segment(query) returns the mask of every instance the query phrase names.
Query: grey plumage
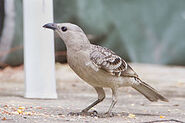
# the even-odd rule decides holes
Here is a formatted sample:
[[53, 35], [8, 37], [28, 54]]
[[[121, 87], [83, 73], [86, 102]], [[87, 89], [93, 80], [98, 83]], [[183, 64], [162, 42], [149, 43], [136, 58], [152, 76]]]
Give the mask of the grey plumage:
[[139, 79], [137, 74], [136, 73], [122, 58], [117, 55], [112, 51], [106, 48], [96, 45], [91, 45], [92, 49], [90, 54], [90, 58], [94, 64], [95, 64], [100, 68], [98, 69], [102, 69], [106, 71], [112, 75], [119, 76], [132, 77], [139, 83], [137, 84], [132, 84], [131, 86], [146, 97], [149, 100], [153, 102], [160, 100], [165, 101], [169, 101], [161, 95], [153, 88], [151, 86], [144, 82]]
[[66, 45], [67, 49], [67, 58], [69, 66], [74, 70], [74, 72], [89, 84], [94, 87], [98, 95], [98, 99], [93, 103], [83, 110], [81, 111], [84, 112], [84, 113], [100, 102], [105, 98], [105, 93], [103, 89], [104, 88], [111, 88], [112, 92], [112, 102], [107, 114], [110, 114], [113, 108], [117, 101], [117, 91], [119, 87], [130, 86], [132, 87], [142, 94], [148, 99], [151, 101], [158, 101], [156, 100], [168, 101], [166, 98], [161, 95], [153, 88], [144, 82], [140, 80], [140, 79], [134, 70], [119, 56], [109, 49], [96, 45], [94, 45], [90, 43], [82, 29], [76, 25], [68, 23], [62, 23], [56, 24], [50, 23], [43, 26], [46, 28], [48, 28], [52, 29], [59, 34], [59, 35], [63, 40]]
[[146, 83], [137, 78], [135, 78], [137, 82], [138, 81], [139, 84], [137, 85], [132, 85], [132, 87], [142, 94], [149, 100], [153, 102], [155, 102], [159, 100], [161, 100], [167, 102], [168, 102], [168, 100], [157, 92], [156, 90]]

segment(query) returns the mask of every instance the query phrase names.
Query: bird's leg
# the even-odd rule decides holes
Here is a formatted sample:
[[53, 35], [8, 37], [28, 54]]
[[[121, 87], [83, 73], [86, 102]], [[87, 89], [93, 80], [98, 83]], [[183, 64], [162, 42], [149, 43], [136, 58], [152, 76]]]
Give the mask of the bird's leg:
[[111, 112], [113, 108], [117, 102], [117, 89], [116, 88], [112, 88], [112, 102], [107, 113], [106, 114], [111, 116]]
[[89, 108], [90, 110], [91, 108], [99, 103], [104, 100], [105, 96], [105, 92], [104, 92], [103, 88], [99, 87], [94, 87], [98, 95], [98, 99], [86, 108], [83, 110], [81, 111], [84, 113], [88, 112]]

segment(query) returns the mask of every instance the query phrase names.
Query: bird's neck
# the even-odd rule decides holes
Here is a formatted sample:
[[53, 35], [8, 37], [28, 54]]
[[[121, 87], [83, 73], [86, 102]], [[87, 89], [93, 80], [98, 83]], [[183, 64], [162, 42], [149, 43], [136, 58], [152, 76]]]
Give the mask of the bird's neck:
[[[66, 46], [67, 50], [71, 50], [76, 51], [85, 50], [91, 47], [89, 46], [91, 45], [90, 42], [84, 42], [82, 43], [76, 43], [74, 44], [70, 43], [66, 44]], [[73, 42], [72, 40], [71, 42]]]
[[85, 49], [89, 48], [91, 44], [90, 43], [90, 42], [86, 36], [84, 35], [75, 35], [77, 36], [72, 37], [74, 36], [70, 36], [67, 42], [64, 41], [66, 45], [68, 51], [69, 50], [76, 50], [76, 51]]

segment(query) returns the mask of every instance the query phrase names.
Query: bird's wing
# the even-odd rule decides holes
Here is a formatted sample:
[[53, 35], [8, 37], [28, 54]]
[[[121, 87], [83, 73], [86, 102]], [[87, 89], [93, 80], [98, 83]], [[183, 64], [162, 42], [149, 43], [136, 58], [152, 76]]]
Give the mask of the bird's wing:
[[96, 45], [92, 45], [90, 53], [90, 59], [93, 64], [100, 69], [101, 69], [111, 74], [111, 75], [120, 76], [129, 76], [138, 77], [138, 76], [133, 70], [122, 58], [117, 55], [112, 51], [111, 50], [104, 47], [103, 47]]

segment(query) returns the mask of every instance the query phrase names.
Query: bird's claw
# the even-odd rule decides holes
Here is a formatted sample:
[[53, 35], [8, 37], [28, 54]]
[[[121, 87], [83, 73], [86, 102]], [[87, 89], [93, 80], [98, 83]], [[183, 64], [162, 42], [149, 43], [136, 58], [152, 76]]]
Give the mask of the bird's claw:
[[81, 116], [79, 115], [83, 116], [87, 115], [87, 112], [71, 112], [67, 115], [74, 116]]
[[85, 110], [85, 109], [80, 112], [85, 113], [89, 112], [87, 111], [89, 110]]
[[107, 112], [102, 116], [107, 117], [113, 117], [115, 114], [112, 112]]
[[95, 110], [91, 112], [90, 112], [83, 110], [80, 112], [71, 112], [67, 115], [74, 116], [80, 116], [78, 115], [85, 116], [89, 116], [94, 117], [98, 115], [98, 112]]

